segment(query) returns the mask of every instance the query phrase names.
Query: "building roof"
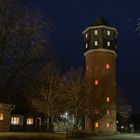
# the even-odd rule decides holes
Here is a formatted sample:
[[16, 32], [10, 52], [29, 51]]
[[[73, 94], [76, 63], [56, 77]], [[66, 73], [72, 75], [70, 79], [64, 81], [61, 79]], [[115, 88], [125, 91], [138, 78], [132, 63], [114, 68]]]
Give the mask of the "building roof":
[[103, 17], [97, 17], [97, 18], [93, 24], [91, 25], [94, 26], [99, 26], [103, 25], [107, 26], [112, 27]]

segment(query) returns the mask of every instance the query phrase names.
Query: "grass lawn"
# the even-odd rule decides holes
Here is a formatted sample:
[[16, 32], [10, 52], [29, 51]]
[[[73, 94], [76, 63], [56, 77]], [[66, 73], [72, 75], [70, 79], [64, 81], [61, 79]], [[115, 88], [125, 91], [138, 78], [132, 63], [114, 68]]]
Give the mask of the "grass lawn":
[[[66, 140], [66, 134], [64, 133], [55, 133], [39, 132], [0, 132], [0, 140]], [[107, 135], [88, 137], [77, 139], [76, 138], [72, 139], [68, 138], [68, 140], [140, 140], [140, 134], [122, 134], [118, 135], [108, 135], [107, 137]]]
[[65, 134], [54, 133], [38, 132], [0, 132], [0, 140], [63, 140], [67, 137], [66, 136]]

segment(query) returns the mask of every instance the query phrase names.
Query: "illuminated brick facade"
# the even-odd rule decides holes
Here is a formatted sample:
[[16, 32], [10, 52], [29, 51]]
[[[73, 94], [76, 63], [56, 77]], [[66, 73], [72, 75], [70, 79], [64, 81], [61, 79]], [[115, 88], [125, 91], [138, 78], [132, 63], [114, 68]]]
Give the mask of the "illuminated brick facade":
[[[116, 130], [116, 99], [115, 76], [116, 48], [116, 42], [117, 30], [113, 27], [108, 24], [102, 17], [99, 17], [92, 26], [91, 26], [84, 30], [83, 34], [84, 36], [84, 45], [85, 51], [84, 56], [85, 54], [86, 68], [86, 80], [89, 86], [88, 87], [88, 93], [86, 93], [87, 97], [87, 99], [89, 94], [95, 94], [95, 96], [100, 94], [102, 98], [101, 100], [102, 102], [110, 107], [105, 111], [105, 115], [95, 123], [95, 129], [100, 132], [107, 132], [105, 131], [111, 132], [115, 132]], [[86, 119], [85, 128], [88, 130], [92, 129], [91, 128], [91, 120], [86, 115]]]
[[8, 104], [0, 103], [0, 132], [4, 131], [5, 132], [10, 130], [10, 124], [11, 110], [15, 107], [12, 105]]

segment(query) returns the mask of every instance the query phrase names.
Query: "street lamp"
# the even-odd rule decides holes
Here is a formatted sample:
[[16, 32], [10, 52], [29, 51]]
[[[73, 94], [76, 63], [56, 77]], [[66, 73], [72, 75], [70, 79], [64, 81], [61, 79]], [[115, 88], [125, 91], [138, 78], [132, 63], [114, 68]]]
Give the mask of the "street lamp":
[[68, 139], [68, 112], [65, 112], [66, 120], [66, 139]]
[[65, 112], [66, 118], [68, 116], [68, 112]]

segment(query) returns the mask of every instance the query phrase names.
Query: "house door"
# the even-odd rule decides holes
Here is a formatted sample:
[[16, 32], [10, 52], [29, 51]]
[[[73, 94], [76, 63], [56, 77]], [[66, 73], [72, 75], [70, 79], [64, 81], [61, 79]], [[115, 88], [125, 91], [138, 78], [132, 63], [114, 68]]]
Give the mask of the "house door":
[[41, 117], [37, 117], [36, 122], [36, 126], [38, 130], [41, 130]]

